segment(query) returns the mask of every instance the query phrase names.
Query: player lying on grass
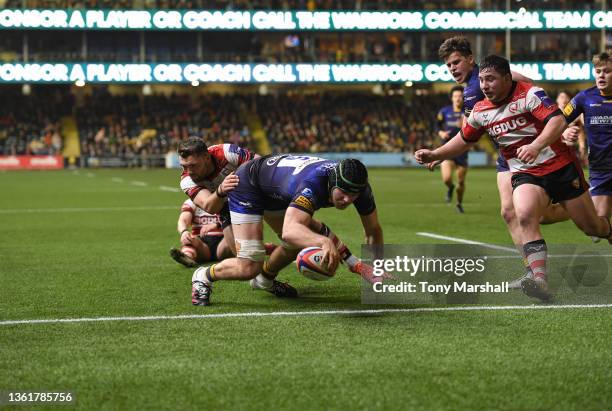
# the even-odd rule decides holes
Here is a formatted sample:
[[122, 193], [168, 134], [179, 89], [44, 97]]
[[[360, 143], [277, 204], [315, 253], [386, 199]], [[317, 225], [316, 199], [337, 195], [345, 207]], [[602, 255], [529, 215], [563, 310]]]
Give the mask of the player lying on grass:
[[[171, 248], [170, 255], [175, 261], [188, 267], [194, 267], [200, 264], [213, 261], [219, 261], [234, 256], [224, 237], [221, 227], [221, 219], [218, 214], [214, 215], [208, 213], [195, 205], [189, 198], [183, 203], [177, 224], [177, 230], [180, 237], [181, 249]], [[266, 243], [265, 246], [267, 256], [271, 253], [276, 246], [271, 243]]]
[[419, 150], [414, 154], [418, 162], [425, 163], [453, 157], [473, 146], [485, 132], [495, 139], [512, 172], [512, 199], [523, 243], [523, 251], [533, 273], [533, 278], [524, 278], [520, 284], [525, 294], [545, 300], [550, 299], [551, 294], [548, 287], [546, 266], [547, 258], [547, 247], [540, 231], [540, 219], [551, 200], [560, 203], [577, 226], [588, 235], [612, 239], [612, 227], [607, 216], [598, 216], [587, 192], [587, 184], [574, 152], [559, 139], [566, 126], [562, 113], [542, 89], [525, 82], [512, 81], [509, 62], [500, 56], [489, 56], [484, 59], [480, 68], [479, 82], [486, 99], [476, 104], [459, 135], [445, 145], [435, 150]]
[[[479, 67], [475, 62], [469, 41], [464, 36], [456, 36], [445, 40], [439, 48], [439, 56], [447, 67], [455, 81], [459, 84], [464, 84], [464, 116], [468, 117], [476, 104], [485, 98], [479, 84]], [[523, 241], [512, 198], [511, 172], [502, 151], [498, 150], [497, 167], [497, 184], [500, 200], [501, 214], [513, 242], [521, 254]], [[559, 205], [550, 205], [545, 210], [542, 217], [542, 223], [547, 224], [568, 220], [567, 214]], [[533, 274], [526, 259], [524, 257], [525, 272], [524, 276], [510, 283], [510, 288], [520, 288], [520, 283], [524, 277], [531, 277]], [[531, 82], [531, 80], [515, 72], [511, 72], [512, 79], [518, 81]]]
[[232, 252], [225, 239], [221, 227], [221, 220], [219, 214], [211, 214], [202, 209], [194, 204], [192, 200], [188, 199], [183, 203], [177, 224], [177, 230], [179, 233], [181, 246], [180, 250], [176, 248], [171, 248], [170, 255], [174, 260], [188, 267], [194, 267], [199, 264], [211, 261], [217, 261], [232, 256]]
[[[376, 281], [372, 274], [372, 269], [351, 254], [328, 227], [312, 218], [315, 211], [326, 206], [343, 210], [353, 203], [360, 216], [365, 233], [365, 244], [383, 245], [383, 231], [378, 220], [377, 211], [365, 166], [357, 160], [349, 159], [340, 162], [305, 156], [277, 155], [256, 159], [240, 167], [236, 173], [239, 179], [238, 186], [230, 192], [229, 198], [232, 226], [236, 242], [237, 256], [195, 271], [192, 278], [192, 305], [208, 305], [214, 282], [222, 280], [250, 280], [253, 288], [267, 289], [280, 270], [292, 261], [301, 249], [312, 246], [323, 248], [323, 263], [334, 273], [341, 260], [345, 260], [350, 269], [370, 281]], [[263, 220], [282, 238], [282, 245], [276, 248], [264, 266], [265, 250], [263, 240]]]

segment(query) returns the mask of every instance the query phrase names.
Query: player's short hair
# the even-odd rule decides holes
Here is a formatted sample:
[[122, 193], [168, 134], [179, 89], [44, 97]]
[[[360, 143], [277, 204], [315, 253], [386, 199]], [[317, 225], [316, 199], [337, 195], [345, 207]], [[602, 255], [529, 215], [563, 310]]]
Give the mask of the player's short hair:
[[463, 87], [459, 85], [456, 85], [452, 87], [449, 93], [449, 97], [450, 95], [451, 99], [454, 93], [454, 92], [459, 91], [463, 94], [464, 93], [464, 89]]
[[368, 181], [368, 173], [364, 164], [360, 161], [356, 159], [346, 159], [341, 161], [328, 171], [330, 191], [337, 187], [348, 193], [357, 194], [361, 193], [366, 188]]
[[612, 49], [608, 49], [604, 52], [600, 53], [596, 55], [592, 58], [592, 63], [594, 67], [600, 66], [601, 65], [605, 65], [608, 63], [612, 62]]
[[445, 40], [439, 48], [438, 52], [440, 59], [445, 60], [449, 57], [452, 53], [457, 52], [463, 56], [468, 57], [473, 54], [471, 48], [470, 42], [463, 36], [455, 36]]
[[186, 158], [192, 155], [201, 155], [207, 152], [208, 148], [206, 144], [201, 138], [197, 137], [189, 137], [188, 139], [180, 143], [178, 147], [178, 152], [181, 158]]
[[492, 69], [494, 70], [503, 76], [506, 75], [511, 75], [510, 65], [508, 60], [500, 56], [494, 55], [489, 55], [484, 58], [481, 62], [479, 66], [479, 70], [482, 71], [486, 69]]

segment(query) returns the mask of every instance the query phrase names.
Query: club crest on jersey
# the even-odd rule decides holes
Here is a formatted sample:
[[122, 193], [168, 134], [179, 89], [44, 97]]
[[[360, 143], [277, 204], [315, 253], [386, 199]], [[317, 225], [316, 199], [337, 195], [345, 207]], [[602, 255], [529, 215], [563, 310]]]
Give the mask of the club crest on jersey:
[[571, 101], [570, 103], [565, 106], [563, 110], [563, 114], [566, 116], [570, 116], [574, 110], [575, 108]]
[[500, 123], [494, 125], [488, 129], [489, 134], [494, 137], [517, 129], [517, 128], [526, 126], [529, 122], [523, 117], [517, 117], [517, 118]]

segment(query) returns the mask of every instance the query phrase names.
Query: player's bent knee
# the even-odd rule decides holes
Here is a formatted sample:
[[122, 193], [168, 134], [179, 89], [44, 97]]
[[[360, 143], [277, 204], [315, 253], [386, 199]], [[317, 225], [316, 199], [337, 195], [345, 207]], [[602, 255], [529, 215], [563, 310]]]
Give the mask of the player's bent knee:
[[254, 261], [249, 259], [238, 257], [239, 264], [240, 276], [242, 280], [249, 280], [256, 277], [262, 270], [263, 266], [263, 261]]
[[533, 214], [525, 212], [517, 211], [515, 215], [516, 220], [519, 226], [522, 227], [529, 227], [538, 226], [539, 224], [539, 218], [534, 217]]
[[506, 224], [510, 224], [516, 221], [516, 214], [514, 208], [502, 208], [501, 211], [501, 215]]

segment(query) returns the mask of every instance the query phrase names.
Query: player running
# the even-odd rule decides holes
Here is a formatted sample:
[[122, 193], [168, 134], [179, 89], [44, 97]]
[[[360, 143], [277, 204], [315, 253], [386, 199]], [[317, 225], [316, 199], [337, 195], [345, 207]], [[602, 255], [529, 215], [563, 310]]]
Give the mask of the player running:
[[608, 217], [598, 215], [586, 191], [588, 187], [573, 151], [559, 139], [566, 125], [559, 109], [541, 88], [533, 86], [529, 83], [513, 81], [508, 60], [498, 56], [487, 56], [480, 67], [479, 81], [486, 99], [478, 103], [463, 126], [460, 135], [447, 144], [435, 150], [420, 150], [414, 155], [418, 162], [425, 163], [441, 159], [451, 158], [468, 149], [486, 132], [496, 141], [512, 172], [513, 202], [523, 244], [523, 251], [533, 273], [533, 278], [525, 277], [520, 284], [525, 294], [544, 300], [550, 299], [551, 295], [548, 287], [546, 266], [547, 258], [547, 247], [540, 231], [540, 221], [546, 207], [551, 200], [560, 203], [577, 226], [588, 235], [612, 239], [612, 226]]
[[[598, 215], [610, 217], [612, 213], [612, 49], [594, 56], [593, 62], [596, 85], [577, 94], [563, 110], [568, 124], [578, 119], [580, 115], [584, 116], [583, 121], [587, 136], [589, 172], [590, 193]], [[574, 141], [579, 137], [577, 132], [570, 137], [570, 141]]]
[[[319, 208], [332, 207], [342, 210], [354, 203], [365, 231], [365, 244], [383, 245], [383, 232], [378, 219], [376, 207], [365, 166], [357, 160], [349, 159], [338, 162], [315, 157], [303, 156], [277, 155], [259, 158], [240, 167], [236, 174], [239, 179], [239, 185], [229, 193], [229, 204], [237, 251], [237, 258], [231, 258], [214, 265], [197, 269], [192, 278], [192, 305], [208, 305], [214, 282], [221, 280], [251, 280], [251, 286], [266, 287], [265, 281], [271, 282], [278, 272], [295, 258], [300, 249], [312, 246], [323, 248], [323, 261], [331, 272], [335, 271], [342, 258], [352, 271], [373, 282], [371, 269], [355, 257], [349, 251], [326, 226], [313, 219], [313, 215]], [[264, 268], [263, 219], [283, 240], [282, 246], [275, 249]], [[254, 278], [263, 270], [266, 275], [263, 284], [260, 277]]]
[[[452, 104], [444, 107], [437, 113], [438, 131], [438, 135], [442, 140], [442, 144], [447, 143], [454, 136], [458, 133], [461, 127], [463, 115], [463, 87], [459, 86], [454, 86], [450, 92], [450, 96]], [[466, 152], [452, 159], [443, 161], [440, 166], [443, 183], [447, 186], [446, 202], [450, 204], [455, 186], [453, 183], [453, 174], [456, 169], [457, 177], [457, 199], [456, 210], [460, 213], [465, 213], [462, 204], [465, 187], [465, 179], [468, 168], [468, 153]]]
[[[464, 36], [454, 36], [443, 42], [439, 49], [439, 55], [446, 65], [455, 81], [459, 84], [465, 84], [464, 91], [464, 116], [468, 117], [476, 104], [486, 98], [480, 87], [479, 76], [479, 67], [475, 62], [469, 41]], [[496, 165], [497, 171], [497, 184], [501, 207], [501, 214], [513, 242], [523, 257], [523, 263], [525, 267], [525, 274], [520, 278], [509, 283], [509, 288], [520, 288], [523, 278], [533, 276], [528, 262], [523, 253], [521, 233], [513, 204], [512, 195], [511, 175], [508, 164], [502, 153], [498, 151], [498, 156]], [[547, 207], [542, 217], [542, 224], [548, 224], [563, 221], [568, 218], [563, 208], [557, 205]], [[530, 79], [515, 72], [511, 72], [512, 80], [531, 83]]]

